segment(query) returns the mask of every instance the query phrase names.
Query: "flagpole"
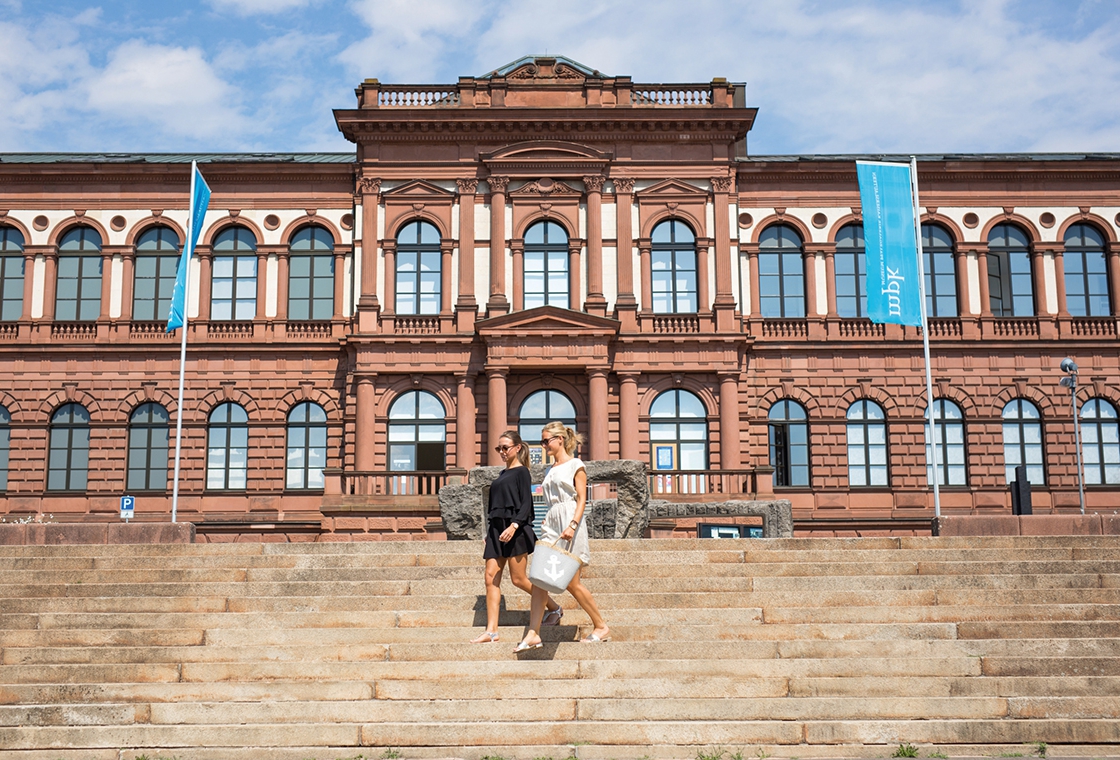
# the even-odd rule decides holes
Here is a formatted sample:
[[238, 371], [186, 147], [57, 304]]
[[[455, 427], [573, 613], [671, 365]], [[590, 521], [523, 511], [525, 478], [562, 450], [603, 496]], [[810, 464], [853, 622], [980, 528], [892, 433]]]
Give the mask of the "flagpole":
[[[185, 368], [188, 321], [189, 286], [190, 278], [189, 273], [190, 259], [188, 258], [179, 265], [188, 267], [184, 281], [185, 285], [184, 289], [181, 337], [179, 380], [177, 411], [172, 510], [172, 523], [177, 522], [177, 513], [181, 458], [181, 447], [185, 375]], [[192, 161], [186, 237], [187, 251], [193, 251], [193, 209], [197, 168], [197, 161]]]
[[910, 163], [914, 221], [918, 267], [918, 279], [923, 340], [926, 387], [927, 391], [927, 424], [928, 438], [930, 442], [932, 481], [934, 497], [935, 517], [941, 517], [937, 443], [935, 438], [934, 413], [928, 321], [924, 283], [924, 255], [921, 232], [916, 157], [912, 155]]

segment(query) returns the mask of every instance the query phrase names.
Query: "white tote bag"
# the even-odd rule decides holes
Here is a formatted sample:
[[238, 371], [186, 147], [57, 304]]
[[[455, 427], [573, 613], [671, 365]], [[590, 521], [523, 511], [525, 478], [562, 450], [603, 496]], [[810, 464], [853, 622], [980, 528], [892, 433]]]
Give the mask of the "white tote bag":
[[583, 563], [580, 558], [556, 545], [538, 541], [535, 546], [528, 572], [528, 578], [532, 584], [554, 594], [564, 592]]

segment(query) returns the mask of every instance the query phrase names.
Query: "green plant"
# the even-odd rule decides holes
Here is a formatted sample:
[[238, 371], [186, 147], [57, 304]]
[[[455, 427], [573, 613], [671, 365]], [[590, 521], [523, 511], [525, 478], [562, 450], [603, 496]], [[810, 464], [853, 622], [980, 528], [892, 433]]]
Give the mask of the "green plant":
[[1000, 757], [1008, 758], [1015, 757], [1023, 757], [1023, 753], [1013, 752], [1015, 753], [1006, 752], [1000, 754]]
[[898, 747], [892, 755], [892, 757], [899, 758], [914, 758], [918, 757], [918, 748], [913, 745], [908, 743], [898, 745]]
[[936, 758], [939, 760], [947, 760], [948, 755], [941, 751], [937, 750], [929, 753], [928, 757], [932, 758]]
[[723, 760], [727, 752], [724, 748], [716, 746], [709, 751], [702, 749], [697, 751], [696, 760]]
[[391, 747], [385, 750], [381, 756], [382, 760], [399, 760], [402, 756], [401, 752]]
[[1038, 757], [1043, 759], [1047, 758], [1048, 746], [1046, 742], [1040, 741], [1028, 743], [1028, 745], [1034, 747], [1032, 753]]
[[[772, 755], [760, 747], [756, 752], [755, 757], [759, 760], [767, 760]], [[732, 757], [736, 760], [741, 760], [741, 754], [740, 752], [738, 758]]]

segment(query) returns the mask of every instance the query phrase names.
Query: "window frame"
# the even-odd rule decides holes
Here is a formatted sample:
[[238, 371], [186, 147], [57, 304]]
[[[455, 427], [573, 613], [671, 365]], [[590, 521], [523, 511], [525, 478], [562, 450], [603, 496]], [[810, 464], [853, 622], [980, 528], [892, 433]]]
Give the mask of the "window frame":
[[[145, 229], [137, 239], [133, 275], [132, 321], [161, 321], [169, 317], [171, 301], [179, 263], [181, 256], [181, 241], [174, 230], [164, 225], [157, 225]], [[142, 297], [140, 283], [142, 279], [155, 281], [152, 287], [154, 296], [150, 298]], [[142, 272], [142, 262], [150, 260], [154, 261], [155, 273], [152, 278]], [[150, 302], [152, 316], [140, 316], [141, 308]], [[173, 245], [167, 246], [169, 236], [173, 239]], [[155, 238], [154, 242], [150, 236], [154, 233]], [[153, 242], [154, 246], [144, 247]]]
[[[46, 491], [54, 493], [85, 492], [88, 488], [89, 461], [91, 430], [91, 418], [87, 409], [81, 403], [69, 402], [61, 406], [53, 412], [49, 424], [47, 462]], [[60, 470], [53, 465], [55, 452], [65, 452], [65, 467], [61, 471], [63, 479], [63, 486], [59, 487], [52, 485], [53, 476]], [[75, 467], [75, 453], [84, 454], [85, 467]], [[84, 431], [84, 450], [81, 443], [75, 446], [75, 431]], [[75, 414], [79, 410], [84, 417], [84, 421], [75, 422]], [[56, 445], [63, 436], [65, 440], [62, 446]], [[64, 413], [68, 414], [66, 419], [59, 419]]]
[[[1116, 295], [1112, 293], [1109, 275], [1108, 238], [1094, 225], [1080, 222], [1070, 226], [1066, 231], [1063, 240], [1064, 281], [1066, 294], [1066, 310], [1071, 316], [1095, 318], [1112, 316], [1112, 302]], [[1102, 241], [1100, 245], [1086, 243], [1085, 231], [1091, 231]], [[1101, 260], [1101, 268], [1099, 272], [1089, 270], [1090, 255]], [[1105, 291], [1093, 293], [1092, 282], [1102, 282]], [[1081, 243], [1071, 244], [1070, 239], [1076, 233], [1080, 233]], [[1070, 263], [1074, 261], [1080, 262], [1080, 271], [1071, 271]], [[1070, 288], [1071, 280], [1081, 279], [1077, 289]], [[1070, 295], [1080, 300], [1078, 308], [1071, 308], [1074, 303]]]
[[6, 492], [8, 488], [11, 442], [11, 414], [5, 406], [0, 405], [0, 492]]
[[0, 225], [0, 321], [7, 322], [16, 321], [22, 318], [24, 309], [23, 298], [25, 286], [26, 270], [25, 248], [26, 242], [22, 233], [18, 228], [8, 225]]
[[[103, 241], [99, 232], [89, 225], [78, 225], [67, 230], [59, 240], [55, 290], [54, 320], [61, 322], [93, 322], [100, 319], [102, 308], [101, 298], [104, 267]], [[74, 298], [63, 297], [65, 282], [74, 281]], [[73, 275], [67, 273], [68, 266], [72, 261], [77, 268]], [[77, 234], [76, 246], [68, 247]], [[88, 270], [95, 269], [95, 273]]]
[[[126, 490], [132, 491], [165, 492], [167, 488], [168, 474], [168, 459], [170, 451], [170, 416], [165, 407], [156, 402], [146, 402], [137, 406], [129, 416], [128, 431], [128, 443], [126, 467]], [[162, 469], [162, 485], [153, 485], [153, 460], [157, 458], [162, 450], [162, 468], [156, 468], [157, 472]], [[164, 440], [162, 446], [153, 446], [153, 434], [162, 429]], [[142, 451], [144, 458], [143, 466], [134, 466], [134, 452]], [[152, 421], [153, 413], [156, 409], [161, 410], [165, 418], [163, 423]], [[143, 485], [134, 485], [133, 478], [134, 473], [142, 473]], [[143, 436], [144, 447], [138, 447], [133, 444], [137, 434]], [[148, 413], [148, 419], [137, 420], [137, 416], [144, 412]]]
[[[527, 446], [531, 464], [545, 464], [550, 461], [549, 456], [539, 442], [539, 436], [543, 428], [553, 421], [558, 421], [578, 431], [575, 406], [570, 397], [562, 391], [549, 388], [543, 388], [528, 394], [518, 407], [517, 431]], [[543, 394], [545, 415], [541, 417], [525, 417], [525, 408], [530, 402]], [[571, 412], [562, 408], [558, 411], [553, 411], [554, 401], [567, 405]]]
[[[650, 404], [648, 417], [651, 464], [652, 471], [657, 471], [658, 446], [673, 446], [677, 460], [672, 468], [663, 468], [671, 471], [700, 472], [711, 469], [711, 432], [708, 420], [709, 410], [699, 395], [683, 388], [673, 388], [658, 393]], [[702, 466], [683, 467], [684, 459], [682, 448], [687, 445], [691, 446], [702, 444], [703, 459]], [[703, 413], [701, 417], [683, 416], [681, 412], [681, 395], [692, 397]], [[703, 426], [703, 438], [682, 438], [681, 425]], [[660, 415], [657, 410], [658, 405], [672, 393], [674, 415]], [[672, 426], [674, 429], [671, 437], [654, 437], [654, 426]]]
[[[443, 472], [447, 467], [446, 453], [447, 437], [446, 433], [447, 413], [446, 406], [434, 393], [421, 389], [405, 391], [394, 399], [389, 409], [386, 452], [388, 457], [388, 470], [396, 472]], [[396, 456], [394, 452], [395, 447], [412, 446], [411, 459], [414, 466], [412, 470], [396, 469], [395, 464]], [[442, 413], [436, 417], [421, 417], [421, 399], [427, 396], [437, 404]], [[437, 468], [418, 469], [421, 458], [435, 457], [435, 443], [439, 443], [441, 466]], [[411, 417], [394, 417], [397, 410], [410, 397], [415, 398]], [[421, 427], [440, 427], [440, 436], [438, 441], [426, 440], [421, 437]], [[407, 430], [412, 434], [406, 438], [395, 438], [395, 434]], [[421, 446], [425, 446], [425, 450], [421, 452]]]
[[[324, 408], [313, 401], [304, 401], [294, 405], [289, 412], [286, 424], [285, 491], [321, 491], [326, 487], [322, 472], [327, 466], [329, 439], [329, 419]], [[303, 443], [293, 443], [293, 431], [302, 431]], [[317, 445], [312, 439], [312, 431], [321, 432], [322, 445]], [[302, 464], [292, 467], [293, 452], [298, 452]], [[322, 461], [322, 466], [317, 468], [311, 465], [316, 456]], [[298, 484], [293, 484], [293, 473], [299, 473]], [[312, 413], [321, 415], [321, 419], [312, 419]], [[295, 419], [300, 412], [304, 413], [303, 419]], [[317, 479], [313, 477], [314, 470], [318, 470]]]
[[[527, 227], [523, 241], [522, 292], [523, 308], [527, 310], [547, 305], [567, 309], [571, 303], [571, 280], [569, 243], [571, 237], [563, 226], [553, 220], [540, 220]], [[529, 290], [529, 275], [540, 272], [543, 290]], [[553, 228], [564, 235], [563, 244], [549, 241], [549, 231]], [[550, 285], [552, 279], [561, 280], [560, 273], [564, 284], [562, 292], [552, 292]], [[543, 228], [542, 242], [530, 242], [530, 235], [536, 228]], [[555, 271], [550, 267], [553, 260], [561, 262], [561, 267]], [[539, 269], [533, 258], [540, 255]]]
[[[889, 428], [884, 408], [872, 399], [863, 398], [854, 401], [845, 413], [847, 474], [849, 489], [891, 489]], [[881, 428], [883, 444], [871, 443], [871, 428]], [[883, 451], [883, 464], [873, 463], [872, 451], [879, 448]], [[862, 453], [863, 465], [853, 464], [852, 451], [858, 448]], [[862, 468], [864, 483], [855, 483], [853, 475], [857, 468]], [[873, 483], [873, 474], [881, 471], [884, 483]], [[861, 440], [853, 442], [853, 430], [859, 430]], [[871, 409], [877, 410], [879, 417], [868, 416]], [[853, 411], [858, 409], [860, 416], [853, 416]]]
[[[967, 426], [963, 409], [951, 399], [937, 398], [934, 402], [934, 434], [937, 447], [938, 486], [942, 488], [965, 488], [969, 486], [968, 449]], [[928, 420], [924, 426], [926, 446], [926, 478], [927, 486], [932, 487], [932, 472], [931, 451], [929, 443], [929, 427]], [[957, 476], [954, 470], [950, 470], [950, 451], [960, 454], [960, 463], [951, 466], [961, 471], [959, 482], [952, 482], [952, 478]], [[950, 428], [960, 430], [960, 441], [952, 443], [948, 441]], [[945, 416], [946, 409], [955, 410], [957, 417]]]
[[[1009, 223], [1001, 223], [992, 228], [988, 236], [988, 250], [987, 254], [989, 303], [989, 309], [994, 317], [1005, 318], [1033, 318], [1037, 313], [1034, 290], [1030, 237], [1020, 226]], [[1011, 230], [1023, 237], [1023, 244], [1011, 244]], [[1020, 302], [1025, 299], [1030, 301], [1029, 313], [1021, 313]], [[1016, 261], [1026, 261], [1026, 272], [1016, 271]], [[1005, 301], [1010, 301], [1010, 307], [1004, 307]], [[998, 238], [1002, 233], [1002, 243]]]
[[[207, 421], [207, 450], [205, 491], [228, 491], [243, 492], [248, 490], [248, 462], [249, 434], [248, 415], [244, 407], [234, 402], [227, 401], [218, 405], [211, 411]], [[231, 486], [232, 474], [239, 470], [243, 472], [244, 484]], [[235, 450], [242, 452], [243, 467], [236, 467], [232, 465]], [[243, 445], [237, 447], [233, 440], [233, 432], [242, 432]], [[222, 452], [222, 464], [215, 466], [214, 461], [214, 451], [220, 448]], [[215, 447], [215, 432], [222, 432], [224, 441]], [[221, 472], [221, 485], [212, 485], [215, 472]], [[226, 414], [225, 419], [214, 419], [223, 410]], [[235, 410], [240, 413], [241, 419], [233, 419]]]
[[[804, 251], [804, 240], [798, 231], [788, 224], [774, 224], [762, 231], [759, 240], [758, 264], [759, 294], [759, 313], [765, 319], [805, 319], [809, 312], [809, 305], [807, 301], [806, 270]], [[767, 283], [777, 283], [777, 294], [767, 294]], [[797, 242], [796, 246], [786, 245], [786, 232]], [[769, 272], [764, 264], [771, 261], [775, 271]], [[792, 267], [795, 259], [797, 272], [787, 271], [787, 266]], [[769, 243], [776, 234], [776, 244]], [[799, 304], [800, 314], [797, 309], [792, 307]], [[777, 303], [777, 309], [772, 308]]]
[[[434, 224], [425, 220], [413, 220], [402, 227], [397, 235], [396, 244], [395, 301], [397, 314], [433, 316], [441, 313], [443, 300], [442, 285], [442, 241], [439, 230]], [[424, 242], [424, 230], [431, 230], [435, 235], [435, 241]], [[410, 272], [404, 269], [408, 257], [414, 257], [414, 267]], [[415, 229], [415, 241], [404, 242], [403, 236]], [[425, 263], [435, 260], [435, 268], [424, 269]], [[409, 307], [402, 306], [408, 298], [415, 302]], [[406, 290], [402, 285], [411, 285]]]
[[[955, 240], [949, 230], [937, 223], [922, 223], [921, 228], [927, 316], [931, 318], [960, 318], [960, 296], [957, 286], [957, 264], [955, 252]], [[940, 300], [949, 299], [949, 295], [941, 292], [944, 285], [951, 286], [953, 310], [951, 314], [945, 313], [938, 306]], [[934, 230], [940, 231], [947, 241], [937, 240]]]
[[[1026, 465], [1031, 486], [1045, 486], [1047, 482], [1046, 471], [1046, 453], [1045, 438], [1042, 415], [1037, 405], [1025, 398], [1014, 398], [1007, 402], [1001, 412], [1002, 436], [1005, 470], [1005, 482], [1010, 485], [1014, 480], [1014, 470], [1017, 465]], [[1038, 440], [1038, 462], [1029, 461], [1028, 446], [1026, 432], [1028, 427], [1036, 428]], [[1031, 478], [1031, 472], [1035, 467], [1041, 475], [1037, 482]], [[1016, 441], [1009, 443], [1008, 431], [1014, 428]], [[1026, 408], [1033, 410], [1034, 417], [1023, 414]], [[1007, 456], [1013, 449], [1016, 453], [1015, 457]], [[1013, 464], [1012, 459], [1018, 460]]]
[[[221, 230], [215, 238], [212, 247], [210, 320], [220, 322], [244, 322], [256, 319], [259, 307], [257, 303], [257, 282], [261, 274], [258, 270], [257, 240], [252, 231], [242, 225], [231, 225]], [[219, 263], [229, 260], [231, 275], [218, 277]], [[219, 284], [228, 281], [230, 293], [228, 297], [218, 297]], [[241, 284], [251, 280], [251, 296], [239, 295]], [[242, 273], [241, 264], [251, 262], [252, 275]], [[218, 312], [227, 306], [229, 310], [228, 316]], [[232, 242], [226, 245], [232, 234]], [[251, 310], [251, 316], [243, 316]], [[242, 308], [251, 304], [251, 308]]]
[[[699, 253], [694, 230], [682, 220], [671, 218], [658, 223], [651, 232], [651, 278], [653, 302], [651, 307], [654, 314], [695, 314], [699, 312]], [[668, 269], [658, 269], [658, 255], [668, 256]], [[690, 274], [692, 281], [692, 288], [681, 287], [681, 276]], [[669, 240], [657, 241], [658, 232], [668, 225]], [[691, 256], [691, 269], [683, 265], [678, 258], [678, 254]], [[678, 227], [688, 232], [689, 241], [677, 241]], [[657, 276], [660, 274], [668, 274], [667, 278]], [[659, 289], [659, 284], [668, 286]], [[688, 308], [690, 298], [692, 308]], [[659, 304], [659, 298], [664, 302]]]
[[[1102, 487], [1120, 485], [1120, 416], [1115, 405], [1109, 400], [1099, 397], [1093, 397], [1080, 404], [1079, 417], [1081, 431], [1082, 463], [1085, 485]], [[1105, 424], [1111, 429], [1113, 441], [1104, 441]], [[1099, 411], [1103, 407], [1111, 411], [1111, 416], [1102, 416]], [[1095, 411], [1092, 417], [1088, 416], [1085, 411], [1091, 408]], [[1109, 479], [1109, 466], [1114, 469], [1113, 478]], [[1095, 465], [1096, 473], [1091, 476], [1090, 465]]]
[[[801, 404], [793, 399], [783, 398], [772, 404], [767, 416], [770, 464], [774, 469], [774, 487], [789, 488], [812, 488], [810, 442], [808, 418], [807, 412]], [[794, 464], [794, 448], [804, 450], [804, 464]], [[795, 469], [804, 471], [804, 482], [793, 482]], [[794, 428], [801, 428], [802, 442], [793, 441]], [[794, 416], [791, 412], [795, 407], [801, 416]]]
[[[836, 249], [834, 253], [834, 285], [836, 296], [836, 307], [838, 316], [847, 319], [859, 319], [868, 317], [868, 311], [866, 285], [866, 251], [862, 223], [850, 223], [838, 229], [835, 241]], [[853, 294], [841, 294], [841, 282], [851, 283]], [[851, 260], [852, 271], [841, 271], [841, 261]], [[846, 313], [848, 302], [854, 302], [854, 313]]]

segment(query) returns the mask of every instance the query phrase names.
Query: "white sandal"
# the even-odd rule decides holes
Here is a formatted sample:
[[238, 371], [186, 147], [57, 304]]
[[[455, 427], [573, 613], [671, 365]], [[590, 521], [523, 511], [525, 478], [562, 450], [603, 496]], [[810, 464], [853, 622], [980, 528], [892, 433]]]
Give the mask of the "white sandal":
[[543, 617], [541, 625], [544, 626], [559, 626], [564, 613], [563, 607], [558, 607], [555, 610], [547, 611]]

